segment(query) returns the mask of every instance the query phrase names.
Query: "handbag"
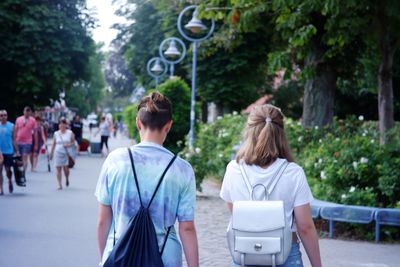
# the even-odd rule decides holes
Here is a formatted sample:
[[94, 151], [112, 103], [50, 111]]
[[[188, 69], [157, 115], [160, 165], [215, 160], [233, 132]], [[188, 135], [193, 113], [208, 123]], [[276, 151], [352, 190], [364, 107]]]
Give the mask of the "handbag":
[[68, 168], [73, 168], [75, 164], [75, 161], [73, 157], [69, 154], [68, 153], [67, 151], [68, 161]]
[[[75, 160], [74, 159], [70, 154], [68, 151], [69, 150], [65, 147], [63, 148], [65, 148], [68, 159], [68, 168], [73, 168], [75, 164]], [[59, 134], [61, 141], [64, 143], [62, 138], [60, 134]]]

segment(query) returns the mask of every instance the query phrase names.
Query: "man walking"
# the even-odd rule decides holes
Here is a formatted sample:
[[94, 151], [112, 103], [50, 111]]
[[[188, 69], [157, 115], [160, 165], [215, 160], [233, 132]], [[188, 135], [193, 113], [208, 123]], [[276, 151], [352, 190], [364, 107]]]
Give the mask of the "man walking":
[[34, 138], [34, 146], [35, 146], [33, 151], [37, 151], [38, 141], [38, 136], [36, 127], [36, 123], [35, 119], [31, 115], [32, 111], [30, 107], [24, 107], [24, 114], [17, 118], [15, 125], [15, 138], [18, 149], [23, 161], [24, 171], [26, 171], [28, 162], [28, 157], [32, 150], [32, 142]]
[[71, 123], [71, 129], [75, 136], [75, 140], [76, 140], [78, 144], [77, 152], [79, 155], [80, 149], [80, 145], [82, 140], [82, 136], [83, 124], [80, 119], [80, 116], [78, 115], [77, 114]]
[[3, 161], [0, 165], [0, 195], [4, 195], [3, 184], [3, 166], [4, 166], [8, 180], [8, 185], [9, 193], [12, 193], [13, 191], [12, 175], [11, 168], [13, 164], [13, 158], [16, 147], [14, 140], [14, 124], [8, 121], [7, 120], [7, 110], [0, 110], [0, 150], [3, 154]]

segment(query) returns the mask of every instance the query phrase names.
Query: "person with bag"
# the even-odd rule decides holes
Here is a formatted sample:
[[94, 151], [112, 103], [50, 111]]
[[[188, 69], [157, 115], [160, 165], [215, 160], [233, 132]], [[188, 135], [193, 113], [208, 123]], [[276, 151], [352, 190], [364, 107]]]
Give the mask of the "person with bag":
[[[191, 165], [165, 148], [163, 144], [172, 126], [172, 110], [170, 101], [158, 92], [154, 92], [142, 99], [138, 107], [136, 123], [140, 136], [141, 143], [128, 148], [120, 148], [110, 152], [103, 165], [96, 188], [95, 195], [99, 203], [99, 210], [97, 232], [99, 249], [101, 261], [100, 265], [106, 267], [126, 267], [130, 266], [163, 267], [182, 267], [182, 244], [188, 266], [193, 267], [199, 266], [197, 237], [194, 222], [196, 192], [195, 177]], [[177, 219], [179, 223], [179, 234], [181, 243], [178, 239], [174, 225]]]
[[[311, 215], [310, 203], [313, 199], [305, 174], [302, 168], [294, 162], [284, 130], [284, 117], [280, 109], [268, 104], [254, 107], [249, 115], [244, 133], [244, 139], [235, 159], [228, 163], [220, 193], [220, 197], [227, 202], [228, 208], [232, 214], [228, 232], [228, 243], [233, 260], [232, 266], [272, 266], [299, 267], [303, 266], [300, 249], [300, 239], [303, 244], [312, 266], [317, 267], [321, 266], [318, 237]], [[246, 220], [237, 216], [247, 214]]]
[[69, 169], [74, 166], [75, 162], [70, 153], [68, 149], [74, 146], [75, 142], [74, 135], [71, 130], [67, 129], [67, 122], [65, 118], [60, 118], [59, 123], [59, 130], [54, 133], [50, 155], [50, 160], [52, 160], [54, 155], [55, 163], [56, 173], [58, 184], [58, 190], [62, 190], [62, 171], [63, 169], [66, 180], [65, 184], [67, 188], [69, 185]]

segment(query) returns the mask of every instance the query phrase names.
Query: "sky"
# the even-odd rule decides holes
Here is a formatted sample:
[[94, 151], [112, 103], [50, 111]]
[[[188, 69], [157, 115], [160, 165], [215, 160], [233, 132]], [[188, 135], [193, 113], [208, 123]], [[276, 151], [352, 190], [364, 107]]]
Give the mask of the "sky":
[[113, 13], [118, 9], [118, 3], [112, 4], [112, 0], [87, 0], [87, 7], [93, 11], [94, 15], [97, 19], [98, 27], [93, 30], [93, 39], [97, 42], [105, 42], [104, 50], [110, 50], [109, 46], [111, 42], [117, 35], [117, 30], [111, 29], [111, 26], [116, 23], [124, 23], [127, 21], [122, 17], [117, 16]]

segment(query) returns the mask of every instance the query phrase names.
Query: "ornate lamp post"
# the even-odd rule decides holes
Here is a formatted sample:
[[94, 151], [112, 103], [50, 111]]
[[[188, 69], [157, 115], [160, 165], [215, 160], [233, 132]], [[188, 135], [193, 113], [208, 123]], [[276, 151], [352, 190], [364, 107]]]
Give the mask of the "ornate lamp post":
[[[186, 54], [186, 47], [184, 43], [180, 39], [175, 37], [164, 39], [160, 45], [159, 50], [160, 57], [166, 62], [170, 64], [170, 79], [172, 79], [174, 74], [174, 65], [180, 63], [184, 58]], [[166, 51], [164, 51], [164, 47], [165, 47], [168, 42], [170, 44], [169, 45]], [[178, 43], [180, 47], [182, 52], [179, 51], [177, 47], [177, 43]]]
[[[156, 90], [158, 87], [158, 81], [160, 77], [166, 74], [168, 67], [166, 63], [159, 57], [152, 57], [147, 63], [147, 71], [149, 75], [155, 79]], [[163, 65], [162, 67], [160, 63], [164, 64]]]
[[191, 5], [182, 10], [179, 15], [177, 25], [179, 33], [187, 40], [192, 42], [193, 52], [192, 74], [191, 95], [191, 106], [190, 121], [189, 144], [189, 148], [193, 150], [194, 140], [194, 136], [195, 114], [195, 104], [196, 82], [196, 76], [197, 54], [197, 49], [201, 41], [205, 40], [210, 37], [214, 30], [215, 26], [214, 20], [211, 20], [211, 24], [210, 28], [206, 34], [202, 37], [195, 38], [187, 35], [182, 28], [182, 19], [184, 14], [189, 11], [193, 10], [192, 19], [184, 27], [189, 30], [193, 33], [199, 33], [204, 32], [207, 28], [198, 17], [197, 5]]

